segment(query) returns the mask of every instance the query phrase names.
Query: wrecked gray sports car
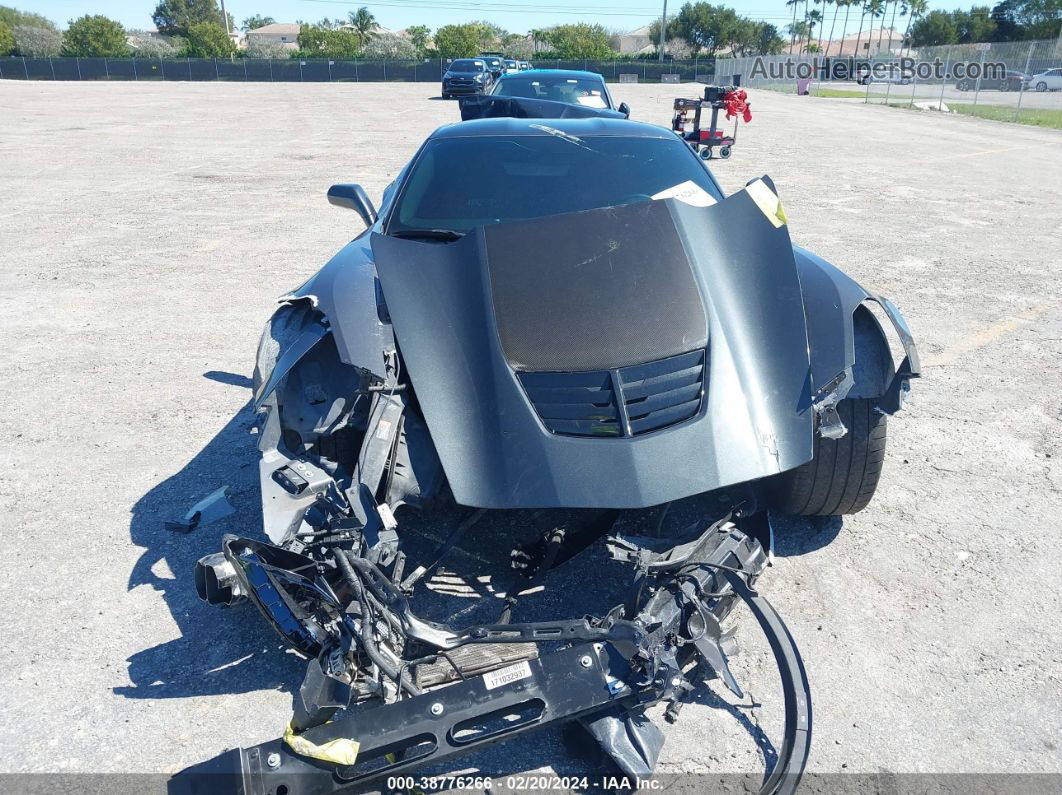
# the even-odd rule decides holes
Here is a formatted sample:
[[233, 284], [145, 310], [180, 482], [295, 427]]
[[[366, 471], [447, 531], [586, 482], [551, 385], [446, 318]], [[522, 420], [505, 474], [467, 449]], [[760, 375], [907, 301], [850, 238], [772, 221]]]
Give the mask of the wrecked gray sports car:
[[[296, 794], [356, 790], [542, 726], [578, 722], [627, 776], [651, 774], [663, 739], [645, 708], [664, 702], [669, 720], [704, 680], [717, 678], [735, 694], [742, 691], [727, 665], [734, 643], [723, 626], [737, 604], [747, 607], [767, 638], [785, 697], [785, 733], [761, 791], [791, 792], [807, 759], [811, 729], [810, 687], [793, 638], [756, 586], [772, 547], [771, 511], [808, 515], [847, 515], [867, 506], [879, 481], [884, 453], [886, 416], [896, 412], [920, 364], [910, 333], [896, 308], [811, 253], [793, 246], [774, 184], [764, 176], [728, 198], [691, 148], [667, 129], [617, 118], [486, 118], [442, 127], [428, 139], [385, 192], [379, 212], [358, 185], [333, 185], [328, 198], [359, 213], [368, 227], [303, 286], [282, 298], [259, 343], [253, 397], [261, 415], [260, 468], [265, 540], [225, 536], [222, 551], [202, 559], [195, 574], [201, 598], [221, 606], [248, 599], [309, 664], [285, 737], [222, 757], [231, 792]], [[536, 539], [513, 539], [513, 562], [531, 582], [506, 594], [494, 623], [451, 626], [415, 614], [413, 594], [466, 533], [492, 533], [488, 509], [568, 509], [568, 519]], [[521, 623], [519, 596], [548, 572], [594, 544], [627, 568], [626, 597], [602, 614]], [[635, 534], [616, 532], [620, 515], [711, 492], [722, 510], [683, 530]], [[429, 510], [440, 502], [465, 507], [470, 514], [430, 556], [406, 556], [401, 519], [409, 509]]]

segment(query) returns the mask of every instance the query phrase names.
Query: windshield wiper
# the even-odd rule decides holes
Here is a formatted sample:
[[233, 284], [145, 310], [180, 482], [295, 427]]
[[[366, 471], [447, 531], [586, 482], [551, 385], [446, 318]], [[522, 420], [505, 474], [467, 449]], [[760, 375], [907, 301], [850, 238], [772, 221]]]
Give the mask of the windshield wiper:
[[413, 239], [430, 239], [450, 241], [454, 241], [463, 237], [464, 233], [459, 232], [447, 229], [404, 229], [390, 232], [389, 235], [396, 238]]

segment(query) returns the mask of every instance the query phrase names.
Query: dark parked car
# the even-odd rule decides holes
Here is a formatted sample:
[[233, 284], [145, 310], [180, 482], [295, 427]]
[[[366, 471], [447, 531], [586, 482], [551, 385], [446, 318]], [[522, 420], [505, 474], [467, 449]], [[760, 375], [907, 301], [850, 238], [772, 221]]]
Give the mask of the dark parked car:
[[597, 73], [584, 71], [545, 69], [531, 69], [504, 75], [497, 81], [490, 92], [492, 95], [547, 100], [600, 109], [615, 110], [628, 115], [630, 110], [626, 103], [615, 104], [609, 92], [603, 76]]
[[[314, 276], [283, 298], [262, 335], [254, 374], [264, 538], [222, 537], [222, 551], [200, 561], [195, 579], [202, 598], [217, 605], [249, 600], [308, 666], [285, 737], [227, 753], [211, 774], [211, 791], [327, 793], [352, 791], [544, 726], [577, 721], [628, 777], [650, 775], [665, 737], [644, 710], [659, 703], [674, 721], [684, 700], [704, 697], [710, 679], [745, 697], [726, 660], [735, 651], [732, 610], [746, 605], [768, 640], [764, 653], [780, 671], [782, 736], [769, 737], [773, 767], [760, 792], [793, 793], [808, 756], [812, 732], [809, 682], [793, 638], [760, 590], [774, 534], [768, 509], [807, 516], [854, 514], [871, 502], [885, 461], [886, 423], [920, 369], [912, 338], [897, 308], [791, 240], [776, 188], [766, 176], [727, 197], [702, 159], [665, 127], [593, 115], [577, 119], [486, 118], [436, 129], [384, 192], [379, 212], [360, 185], [333, 185], [328, 199], [357, 212], [367, 226]], [[593, 544], [590, 578], [619, 591], [591, 615], [530, 621], [525, 612], [551, 565], [570, 565]], [[452, 627], [425, 609], [438, 564], [477, 521], [474, 543], [483, 596]], [[431, 510], [443, 497], [466, 509], [438, 547], [404, 523], [409, 508]], [[646, 509], [698, 495], [695, 523], [645, 524]], [[492, 509], [546, 519], [522, 541], [512, 518], [491, 521]], [[551, 609], [583, 610], [575, 592], [552, 596]], [[904, 359], [894, 366], [888, 342], [894, 334]], [[513, 555], [486, 556], [490, 545], [513, 548]], [[246, 620], [246, 613], [229, 610], [219, 622]]]
[[495, 80], [499, 78], [507, 71], [503, 57], [495, 54], [480, 54], [477, 58], [485, 61], [488, 69]]
[[441, 92], [444, 99], [455, 95], [485, 93], [490, 89], [493, 83], [493, 78], [484, 59], [462, 59], [453, 61], [448, 67], [443, 76]]
[[[1021, 91], [1029, 80], [1029, 76], [1020, 71], [1014, 70], [1007, 70], [1004, 78], [980, 78], [980, 90]], [[964, 78], [956, 81], [956, 88], [960, 91], [970, 91], [979, 88], [977, 79]]]

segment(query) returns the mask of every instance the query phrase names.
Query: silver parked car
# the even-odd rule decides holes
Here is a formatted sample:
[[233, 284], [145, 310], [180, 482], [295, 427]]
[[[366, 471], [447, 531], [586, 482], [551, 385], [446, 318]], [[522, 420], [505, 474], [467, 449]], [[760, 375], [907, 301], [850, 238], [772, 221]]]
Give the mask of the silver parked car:
[[1029, 79], [1028, 86], [1034, 90], [1042, 92], [1047, 91], [1062, 90], [1062, 68], [1054, 68], [1032, 75]]

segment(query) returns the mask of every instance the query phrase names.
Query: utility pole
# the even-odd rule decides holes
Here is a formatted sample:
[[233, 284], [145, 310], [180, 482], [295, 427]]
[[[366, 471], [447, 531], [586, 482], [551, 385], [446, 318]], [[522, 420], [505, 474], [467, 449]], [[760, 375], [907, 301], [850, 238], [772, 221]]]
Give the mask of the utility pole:
[[227, 35], [231, 36], [231, 29], [230, 29], [228, 16], [225, 7], [225, 0], [220, 0], [221, 11], [223, 19], [223, 24], [225, 28]]
[[660, 62], [662, 62], [664, 58], [665, 37], [667, 21], [667, 0], [664, 0], [660, 33], [659, 38], [658, 57]]

